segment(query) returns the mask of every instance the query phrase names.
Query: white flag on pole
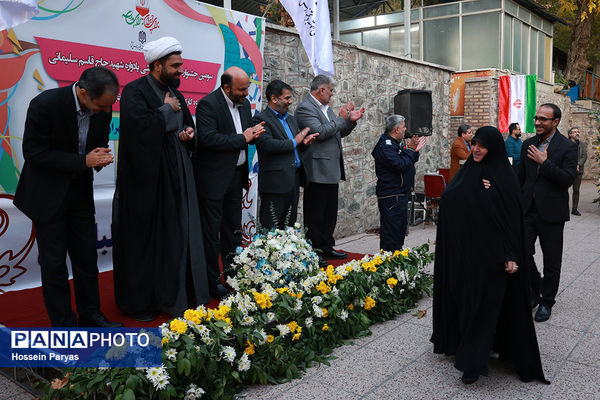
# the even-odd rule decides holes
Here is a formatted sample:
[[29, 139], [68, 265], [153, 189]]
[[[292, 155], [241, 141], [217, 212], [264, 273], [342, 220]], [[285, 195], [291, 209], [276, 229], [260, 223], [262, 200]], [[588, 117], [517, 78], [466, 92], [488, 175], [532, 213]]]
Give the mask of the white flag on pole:
[[328, 4], [327, 0], [280, 0], [280, 1], [293, 20], [296, 27], [305, 50], [312, 64], [315, 75], [320, 74], [334, 76], [334, 71], [331, 38], [330, 22]]
[[0, 0], [0, 31], [8, 30], [27, 21], [40, 12], [37, 5], [37, 0]]

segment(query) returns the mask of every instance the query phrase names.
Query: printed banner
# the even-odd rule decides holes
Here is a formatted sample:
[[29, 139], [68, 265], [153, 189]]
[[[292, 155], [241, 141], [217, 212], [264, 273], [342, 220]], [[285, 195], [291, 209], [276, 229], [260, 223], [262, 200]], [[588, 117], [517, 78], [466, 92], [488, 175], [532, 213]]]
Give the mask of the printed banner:
[[[220, 85], [220, 75], [230, 66], [238, 66], [247, 72], [250, 77], [249, 100], [254, 113], [260, 106], [263, 69], [264, 25], [263, 18], [188, 0], [45, 0], [38, 14], [29, 21], [13, 29], [0, 31], [0, 161], [0, 292], [40, 286], [40, 278], [34, 232], [30, 221], [12, 206], [12, 196], [16, 189], [23, 162], [22, 143], [28, 102], [44, 90], [71, 84], [76, 81], [84, 70], [92, 66], [102, 65], [113, 70], [118, 77], [121, 88], [133, 80], [149, 72], [142, 51], [144, 44], [164, 36], [173, 36], [182, 43], [184, 63], [180, 89], [193, 116], [198, 101]], [[115, 163], [94, 174], [97, 228], [97, 243], [100, 271], [112, 269], [111, 205], [116, 173]], [[119, 131], [119, 99], [113, 108], [109, 146], [117, 160]], [[245, 196], [244, 229], [252, 229], [248, 213], [255, 209], [257, 199], [255, 191]], [[244, 232], [244, 236], [252, 235], [254, 231]], [[254, 156], [250, 161], [256, 163]]]

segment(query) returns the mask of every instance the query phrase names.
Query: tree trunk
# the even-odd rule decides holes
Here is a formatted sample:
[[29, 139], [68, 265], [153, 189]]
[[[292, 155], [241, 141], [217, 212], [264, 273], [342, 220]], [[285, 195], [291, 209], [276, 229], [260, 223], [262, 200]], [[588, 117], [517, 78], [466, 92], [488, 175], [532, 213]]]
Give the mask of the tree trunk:
[[583, 12], [588, 10], [589, 4], [591, 0], [577, 0], [578, 9], [576, 13], [576, 17], [574, 23], [571, 44], [568, 51], [567, 64], [564, 77], [568, 80], [572, 80], [579, 84], [585, 85], [585, 72], [589, 64], [587, 59], [588, 49], [590, 45], [591, 35], [592, 19], [589, 14], [582, 22], [581, 17]]

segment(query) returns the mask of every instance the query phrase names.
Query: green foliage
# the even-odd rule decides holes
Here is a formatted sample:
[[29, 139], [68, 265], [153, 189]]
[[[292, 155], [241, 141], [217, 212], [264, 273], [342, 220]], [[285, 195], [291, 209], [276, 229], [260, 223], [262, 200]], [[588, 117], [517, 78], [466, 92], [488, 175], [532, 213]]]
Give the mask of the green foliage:
[[232, 399], [234, 395], [248, 385], [282, 383], [299, 377], [305, 369], [319, 363], [330, 364], [334, 348], [358, 337], [370, 335], [370, 327], [373, 323], [388, 320], [408, 311], [424, 294], [431, 294], [432, 277], [424, 272], [424, 267], [434, 259], [428, 244], [410, 250], [387, 252], [353, 261], [335, 268], [331, 266], [324, 270], [316, 268], [307, 278], [275, 289], [268, 282], [261, 287], [262, 291], [240, 291], [222, 301], [218, 309], [199, 308], [185, 311], [183, 318], [177, 318], [162, 326], [163, 340], [163, 367], [150, 369], [71, 369], [65, 377], [45, 386], [42, 400], [90, 398], [95, 395], [97, 399], [196, 399], [205, 391], [203, 398], [218, 399]]

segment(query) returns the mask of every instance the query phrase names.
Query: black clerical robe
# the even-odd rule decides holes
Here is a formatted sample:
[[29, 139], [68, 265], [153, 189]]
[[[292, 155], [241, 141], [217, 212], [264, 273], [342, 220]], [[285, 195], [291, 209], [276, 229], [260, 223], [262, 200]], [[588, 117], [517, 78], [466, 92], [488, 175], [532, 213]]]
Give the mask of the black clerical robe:
[[[126, 313], [135, 314], [162, 310], [174, 315], [181, 315], [189, 305], [207, 303], [210, 299], [208, 291], [201, 227], [191, 160], [191, 153], [197, 139], [184, 143], [179, 140], [178, 133], [185, 127], [194, 127], [193, 120], [182, 95], [177, 89], [164, 87], [149, 74], [132, 82], [123, 89], [121, 100], [120, 123], [116, 189], [113, 204], [113, 247], [115, 298], [117, 306]], [[181, 111], [174, 112], [163, 102], [167, 90], [183, 104]]]

